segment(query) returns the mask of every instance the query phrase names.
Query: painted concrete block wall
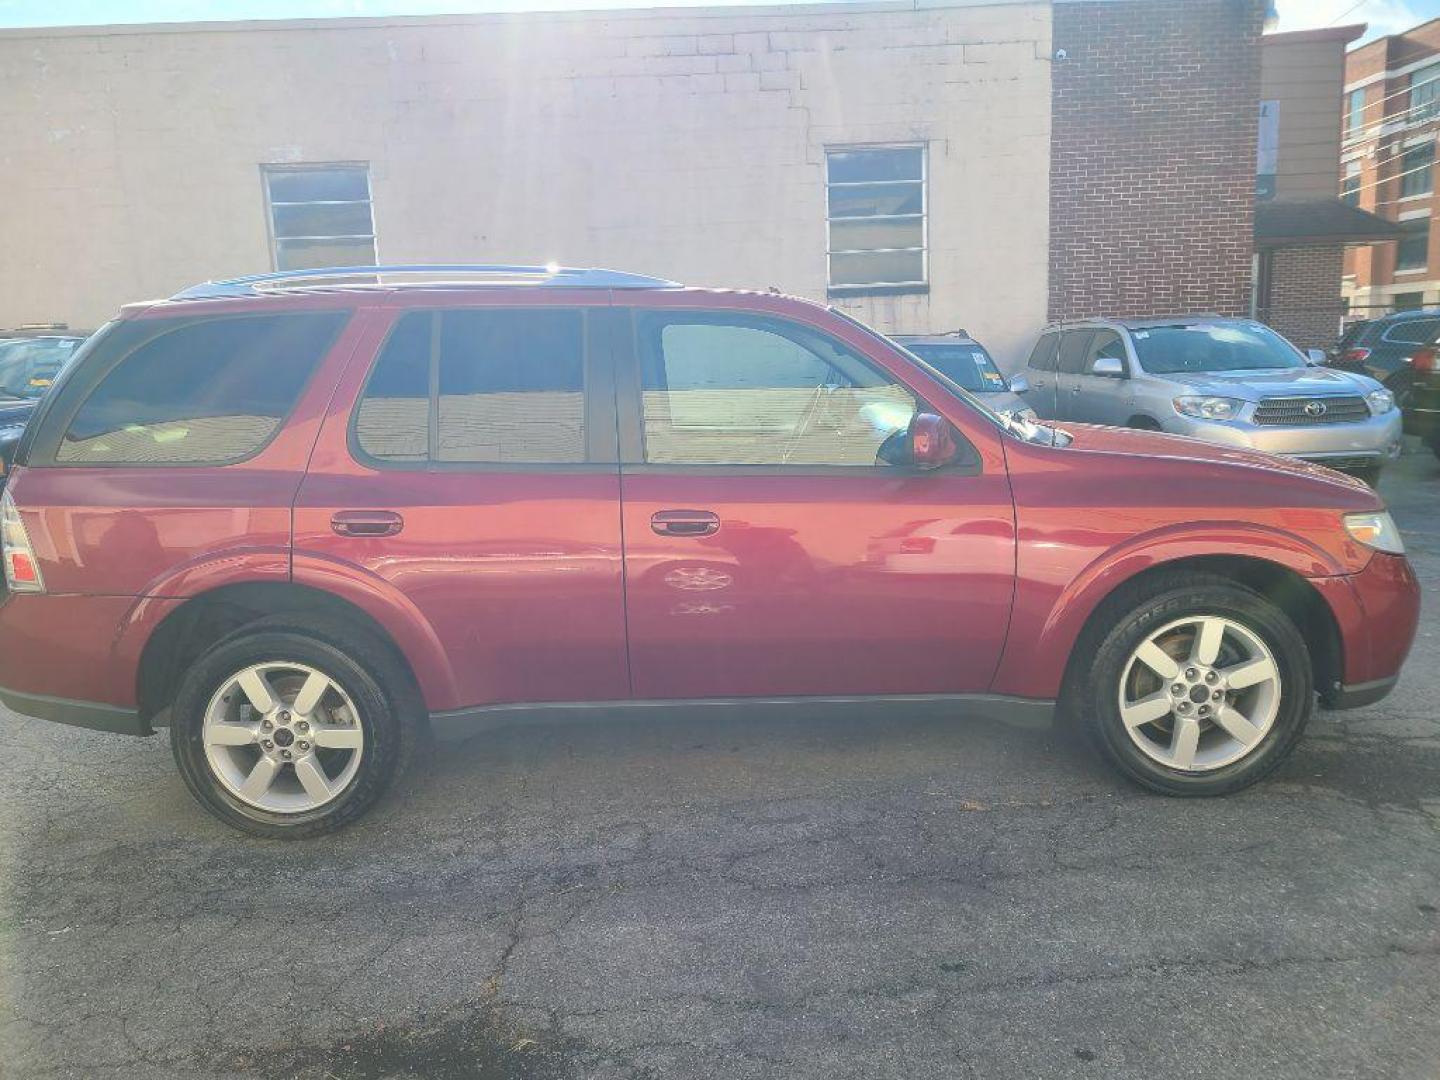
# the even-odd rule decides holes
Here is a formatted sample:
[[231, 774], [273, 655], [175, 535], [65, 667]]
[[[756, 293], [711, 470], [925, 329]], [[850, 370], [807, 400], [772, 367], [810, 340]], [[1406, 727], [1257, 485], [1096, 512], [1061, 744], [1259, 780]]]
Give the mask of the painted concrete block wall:
[[771, 287], [823, 300], [826, 290], [824, 148], [833, 144], [924, 141], [929, 153], [930, 294], [845, 300], [844, 308], [888, 331], [921, 332], [967, 326], [1005, 358], [1019, 352], [1046, 317], [1050, 122], [1050, 5], [956, 0], [950, 7], [895, 4], [198, 25], [0, 33], [0, 195], [7, 251], [0, 269], [0, 325], [52, 319], [93, 326], [127, 300], [171, 293], [191, 281], [269, 269], [261, 163], [369, 162], [381, 261], [550, 261], [631, 269], [701, 285]]

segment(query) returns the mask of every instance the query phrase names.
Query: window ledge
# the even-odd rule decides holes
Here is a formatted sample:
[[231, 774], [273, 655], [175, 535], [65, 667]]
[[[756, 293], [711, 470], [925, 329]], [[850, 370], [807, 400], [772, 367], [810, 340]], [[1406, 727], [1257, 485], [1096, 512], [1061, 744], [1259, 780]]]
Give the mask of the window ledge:
[[862, 285], [828, 286], [827, 298], [909, 295], [927, 295], [930, 290], [928, 284], [909, 284], [905, 285]]

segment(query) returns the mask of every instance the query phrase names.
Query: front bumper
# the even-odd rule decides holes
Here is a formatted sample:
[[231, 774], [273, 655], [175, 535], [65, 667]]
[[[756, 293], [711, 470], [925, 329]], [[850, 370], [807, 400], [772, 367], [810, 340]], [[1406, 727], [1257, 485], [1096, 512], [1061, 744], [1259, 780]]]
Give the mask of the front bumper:
[[1339, 634], [1343, 669], [1329, 685], [1318, 687], [1323, 706], [1332, 709], [1355, 708], [1378, 701], [1393, 689], [1417, 632], [1420, 610], [1420, 589], [1406, 557], [1376, 552], [1362, 570], [1356, 574], [1308, 579], [1329, 605]]
[[1352, 467], [1359, 465], [1377, 465], [1400, 454], [1402, 434], [1402, 414], [1398, 408], [1361, 422], [1329, 425], [1287, 426], [1256, 425], [1245, 420], [1223, 422], [1202, 420], [1176, 415], [1167, 422], [1167, 430], [1215, 443], [1325, 463], [1330, 460]]

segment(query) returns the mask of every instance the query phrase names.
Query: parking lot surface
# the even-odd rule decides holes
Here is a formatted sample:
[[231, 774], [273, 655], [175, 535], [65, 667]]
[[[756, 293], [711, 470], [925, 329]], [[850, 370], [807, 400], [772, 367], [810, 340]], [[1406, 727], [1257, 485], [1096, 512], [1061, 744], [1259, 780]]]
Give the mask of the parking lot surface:
[[0, 713], [0, 1076], [584, 1078], [655, 1077], [1428, 1077], [1440, 1074], [1440, 466], [1427, 454], [1395, 465], [1383, 484], [1427, 594], [1420, 635], [1399, 689], [1382, 704], [1348, 714], [1319, 714], [1296, 754], [1272, 782], [1228, 800], [1176, 801], [1145, 794], [1113, 776], [1074, 735], [884, 708], [823, 717], [796, 710], [736, 715], [691, 711], [669, 722], [628, 720], [493, 732], [431, 754], [402, 789], [360, 825], [316, 842], [249, 840], [204, 816], [181, 787], [165, 741], [102, 736]]

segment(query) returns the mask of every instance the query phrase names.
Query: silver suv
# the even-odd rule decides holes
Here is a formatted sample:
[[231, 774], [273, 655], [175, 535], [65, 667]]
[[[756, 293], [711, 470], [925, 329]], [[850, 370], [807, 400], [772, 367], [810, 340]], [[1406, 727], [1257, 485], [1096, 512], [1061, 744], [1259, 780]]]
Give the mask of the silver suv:
[[965, 390], [980, 396], [982, 401], [994, 411], [1014, 413], [1027, 420], [1036, 420], [1037, 414], [1020, 396], [1029, 386], [1023, 375], [1007, 380], [986, 349], [963, 329], [951, 333], [920, 336], [896, 336], [894, 341]]
[[1304, 355], [1278, 334], [1258, 322], [1207, 316], [1185, 316], [1139, 320], [1096, 320], [1051, 326], [1043, 332], [1028, 360], [1030, 386], [1023, 398], [1042, 418], [1164, 431], [1308, 460], [1376, 480], [1384, 462], [1400, 453], [1401, 415], [1390, 392], [1369, 376], [1317, 366], [1324, 354]]

